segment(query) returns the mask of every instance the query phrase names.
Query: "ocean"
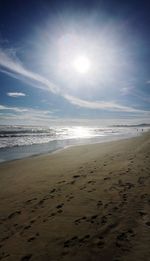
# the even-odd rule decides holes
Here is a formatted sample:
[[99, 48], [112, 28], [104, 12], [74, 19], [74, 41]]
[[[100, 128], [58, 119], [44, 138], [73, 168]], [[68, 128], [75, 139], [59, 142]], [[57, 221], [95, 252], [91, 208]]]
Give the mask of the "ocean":
[[47, 153], [53, 152], [57, 150], [62, 149], [69, 146], [102, 142], [110, 141], [127, 138], [133, 137], [139, 135], [144, 131], [148, 131], [149, 127], [133, 127], [128, 126], [124, 127], [116, 127], [118, 126], [110, 127], [101, 127], [69, 126], [65, 127], [59, 126], [55, 127], [27, 126], [12, 126], [0, 126], [0, 162], [8, 161], [32, 156]]

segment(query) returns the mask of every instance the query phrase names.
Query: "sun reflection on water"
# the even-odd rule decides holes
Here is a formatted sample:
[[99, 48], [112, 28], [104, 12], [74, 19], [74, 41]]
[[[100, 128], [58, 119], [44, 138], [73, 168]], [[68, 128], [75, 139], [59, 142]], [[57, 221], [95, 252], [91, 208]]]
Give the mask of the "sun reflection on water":
[[73, 129], [73, 135], [78, 138], [83, 138], [90, 137], [90, 132], [89, 128], [81, 127], [80, 126]]

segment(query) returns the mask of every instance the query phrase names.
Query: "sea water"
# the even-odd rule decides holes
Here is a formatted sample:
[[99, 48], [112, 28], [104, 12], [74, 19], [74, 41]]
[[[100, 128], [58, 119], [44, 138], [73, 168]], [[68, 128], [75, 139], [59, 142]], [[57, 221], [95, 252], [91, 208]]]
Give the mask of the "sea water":
[[52, 152], [72, 145], [77, 145], [94, 143], [110, 141], [127, 138], [139, 135], [142, 131], [146, 131], [150, 128], [124, 127], [95, 127], [73, 126], [58, 127], [24, 126], [0, 126], [0, 162], [23, 158], [35, 155]]

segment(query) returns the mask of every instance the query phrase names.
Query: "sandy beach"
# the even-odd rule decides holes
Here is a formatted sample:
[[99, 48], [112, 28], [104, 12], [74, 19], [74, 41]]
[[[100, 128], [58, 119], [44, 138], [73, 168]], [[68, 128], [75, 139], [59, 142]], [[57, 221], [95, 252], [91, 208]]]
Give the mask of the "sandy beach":
[[119, 141], [105, 143], [71, 147], [57, 153], [4, 163], [0, 163], [0, 260], [9, 261], [57, 261], [61, 260], [72, 261], [121, 261], [119, 260], [128, 261], [134, 260], [139, 261], [146, 261], [150, 260], [150, 133], [146, 133], [141, 136], [135, 138]]

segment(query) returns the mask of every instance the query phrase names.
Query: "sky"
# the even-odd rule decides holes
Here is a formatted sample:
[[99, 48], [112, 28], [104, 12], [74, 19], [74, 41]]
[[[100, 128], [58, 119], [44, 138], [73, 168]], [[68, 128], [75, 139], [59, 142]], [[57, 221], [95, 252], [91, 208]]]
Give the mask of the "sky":
[[63, 123], [88, 124], [110, 122], [116, 124], [127, 124], [150, 123], [150, 17], [149, 13], [150, 7], [149, 1], [128, 0], [124, 1], [115, 0], [71, 1], [56, 0], [52, 1], [44, 0], [32, 0], [28, 1], [22, 0], [0, 0], [0, 124], [50, 125]]

